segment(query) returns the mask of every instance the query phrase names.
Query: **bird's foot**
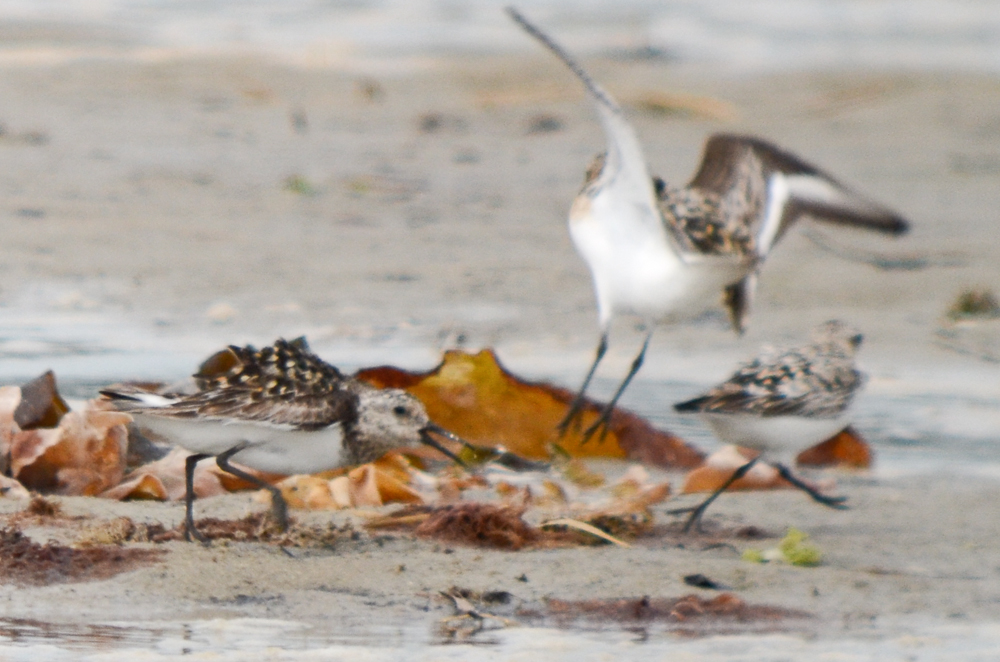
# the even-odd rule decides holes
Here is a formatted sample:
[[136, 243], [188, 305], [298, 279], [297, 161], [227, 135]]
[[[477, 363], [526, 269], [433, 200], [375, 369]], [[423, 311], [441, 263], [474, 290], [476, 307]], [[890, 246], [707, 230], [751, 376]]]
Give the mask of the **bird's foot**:
[[572, 431], [577, 432], [581, 430], [582, 426], [582, 409], [575, 401], [568, 409], [566, 414], [563, 418], [556, 426], [559, 438], [563, 438]]
[[195, 526], [193, 520], [191, 521], [185, 521], [184, 530], [184, 537], [187, 542], [192, 542], [196, 541], [208, 547], [211, 544], [210, 539], [203, 535]]
[[701, 532], [701, 521], [704, 513], [712, 503], [734, 483], [745, 475], [756, 463], [759, 458], [754, 458], [737, 468], [729, 478], [715, 491], [699, 505], [691, 510], [691, 514], [682, 529], [682, 533], [688, 533], [693, 527], [696, 531]]
[[847, 496], [830, 496], [822, 494], [813, 486], [794, 475], [787, 467], [782, 464], [775, 463], [773, 466], [778, 470], [780, 476], [795, 487], [809, 495], [816, 502], [831, 508], [843, 510], [850, 509], [846, 504]]
[[604, 442], [610, 430], [610, 423], [614, 408], [614, 401], [603, 408], [597, 420], [585, 429], [582, 434], [581, 445], [587, 443], [599, 430], [598, 443]]
[[603, 443], [605, 440], [609, 431], [610, 417], [610, 412], [602, 412], [601, 416], [582, 433], [581, 445], [586, 444], [600, 431], [600, 433], [597, 438], [598, 443]]

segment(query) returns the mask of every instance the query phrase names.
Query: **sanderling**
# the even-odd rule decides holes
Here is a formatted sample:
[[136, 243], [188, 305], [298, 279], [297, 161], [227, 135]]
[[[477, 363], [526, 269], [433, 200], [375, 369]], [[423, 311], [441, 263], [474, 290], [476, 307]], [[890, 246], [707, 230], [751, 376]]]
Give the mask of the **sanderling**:
[[[833, 437], [849, 425], [848, 411], [851, 402], [865, 381], [864, 375], [855, 368], [854, 357], [863, 337], [857, 330], [839, 321], [829, 321], [814, 329], [810, 344], [788, 349], [769, 349], [702, 396], [674, 405], [677, 412], [700, 414], [721, 441], [758, 450], [766, 454], [788, 455]], [[772, 463], [784, 478], [819, 502], [829, 506], [840, 507], [845, 498], [824, 496], [793, 475], [784, 464]], [[739, 468], [729, 480], [693, 512], [685, 527], [685, 532], [699, 519], [709, 504], [754, 465], [755, 459]]]
[[743, 331], [755, 290], [758, 270], [775, 242], [803, 215], [827, 222], [850, 225], [897, 235], [909, 229], [907, 221], [892, 211], [857, 194], [807, 162], [761, 139], [719, 133], [708, 138], [700, 167], [688, 186], [676, 189], [650, 174], [638, 139], [618, 104], [557, 44], [513, 8], [507, 8], [511, 18], [557, 56], [584, 84], [598, 111], [606, 135], [607, 149], [588, 169], [583, 189], [573, 202], [568, 217], [572, 240], [592, 272], [601, 334], [594, 361], [558, 430], [564, 435], [582, 407], [584, 393], [606, 351], [611, 323], [619, 315], [635, 315], [649, 330], [641, 349], [600, 418], [583, 433], [586, 441], [602, 425], [607, 432], [607, 421], [615, 404], [641, 365], [655, 324], [693, 317], [714, 305], [720, 294], [738, 333]]
[[207, 360], [195, 378], [200, 390], [192, 395], [167, 396], [135, 390], [101, 390], [120, 410], [132, 414], [141, 428], [172, 441], [193, 453], [186, 461], [185, 536], [205, 542], [193, 522], [193, 479], [195, 466], [200, 460], [215, 456], [219, 468], [272, 492], [272, 513], [283, 530], [288, 525], [287, 506], [279, 489], [230, 464], [230, 460], [259, 471], [281, 474], [312, 473], [342, 466], [373, 461], [391, 449], [424, 442], [458, 461], [456, 457], [429, 435], [433, 433], [461, 442], [456, 436], [431, 422], [420, 400], [399, 389], [379, 389], [347, 376], [309, 351], [304, 339], [281, 340], [262, 348], [231, 346]]

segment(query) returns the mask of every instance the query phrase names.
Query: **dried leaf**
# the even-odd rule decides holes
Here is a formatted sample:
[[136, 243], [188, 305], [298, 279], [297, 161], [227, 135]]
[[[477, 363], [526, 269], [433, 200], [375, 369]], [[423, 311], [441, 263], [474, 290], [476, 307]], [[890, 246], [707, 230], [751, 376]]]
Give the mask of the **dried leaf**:
[[[723, 485], [738, 468], [758, 455], [755, 451], [727, 444], [707, 458], [704, 465], [688, 473], [681, 492], [686, 494], [696, 492], [713, 492]], [[776, 469], [759, 461], [741, 478], [733, 483], [728, 489], [732, 491], [749, 490], [762, 490], [793, 487], [783, 480]]]
[[57, 426], [62, 418], [71, 409], [58, 393], [55, 377], [53, 371], [48, 371], [39, 377], [21, 386], [21, 399], [14, 414], [14, 418], [21, 430], [29, 430], [39, 428], [53, 428]]
[[[126, 477], [125, 481], [101, 494], [102, 497], [114, 499], [150, 499], [183, 500], [186, 491], [184, 471], [186, 458], [192, 454], [179, 447], [174, 449], [164, 458], [141, 467]], [[194, 492], [196, 497], [201, 498], [227, 493], [219, 478], [219, 469], [207, 459], [196, 467], [194, 478]]]
[[0, 475], [0, 497], [11, 499], [17, 499], [22, 500], [31, 498], [30, 492], [18, 481], [12, 478], [6, 476]]
[[[296, 475], [288, 477], [276, 483], [290, 507], [317, 510], [380, 506], [389, 503], [423, 503], [422, 496], [407, 484], [410, 478], [409, 465], [403, 456], [391, 454], [375, 462], [359, 466], [342, 475], [329, 479], [319, 475]], [[259, 498], [269, 502], [271, 496], [265, 491], [260, 491]]]
[[[572, 456], [624, 457], [661, 466], [686, 468], [696, 466], [702, 461], [702, 454], [668, 433], [659, 431], [634, 414], [618, 408], [612, 415], [609, 432], [603, 444], [596, 441], [584, 444], [578, 431], [559, 439], [556, 429], [574, 396], [571, 392], [551, 385], [524, 381], [506, 371], [491, 350], [485, 350], [473, 355], [456, 350], [446, 352], [442, 363], [429, 373], [410, 373], [390, 366], [361, 370], [356, 377], [377, 386], [403, 388], [421, 400], [436, 423], [473, 443], [504, 448], [519, 456], [536, 459], [549, 458], [551, 444], [558, 443]], [[600, 410], [599, 404], [588, 401], [582, 413], [582, 428], [597, 420]]]
[[11, 446], [11, 474], [29, 489], [69, 495], [96, 495], [121, 481], [124, 471], [127, 446], [127, 432], [125, 426], [132, 418], [126, 414], [96, 410], [89, 410], [82, 412], [70, 412], [63, 417], [57, 428], [32, 430], [14, 433]]
[[329, 488], [333, 502], [341, 509], [352, 507], [352, 503], [350, 483], [350, 479], [345, 475], [333, 479], [329, 481]]
[[[281, 491], [287, 505], [291, 508], [315, 510], [335, 510], [343, 507], [336, 503], [331, 492], [330, 481], [319, 476], [300, 474], [287, 477], [275, 484]], [[256, 496], [257, 500], [270, 503], [270, 493], [262, 489]]]
[[21, 430], [13, 418], [21, 398], [20, 388], [15, 386], [0, 387], [0, 475], [5, 475], [9, 470], [9, 461], [14, 435]]
[[671, 488], [669, 483], [665, 482], [658, 484], [645, 486], [640, 489], [638, 493], [625, 501], [624, 506], [624, 510], [636, 512], [642, 509], [647, 509], [651, 506], [664, 501], [671, 495]]
[[[243, 479], [235, 475], [220, 469], [216, 463], [207, 458], [204, 462], [208, 470], [216, 474], [220, 483], [225, 490], [229, 492], [233, 492], [259, 489], [259, 485]], [[260, 471], [241, 465], [237, 462], [233, 462], [234, 465], [249, 474], [254, 476], [267, 483], [274, 484], [286, 477], [280, 474], [274, 474]]]
[[164, 501], [169, 499], [169, 493], [159, 477], [146, 473], [141, 473], [100, 494], [101, 497], [117, 500], [151, 500]]
[[832, 438], [800, 453], [796, 459], [797, 465], [815, 467], [839, 467], [861, 469], [870, 468], [873, 462], [873, 454], [871, 448], [852, 427], [848, 427]]
[[560, 527], [571, 528], [593, 536], [616, 545], [627, 548], [631, 547], [629, 544], [619, 539], [592, 525], [582, 521], [569, 518], [559, 518], [547, 521], [541, 524], [541, 528], [549, 528]]
[[382, 506], [383, 502], [378, 487], [375, 469], [369, 463], [355, 469], [348, 474], [350, 500], [353, 507], [361, 507]]
[[423, 503], [424, 500], [420, 494], [407, 485], [407, 483], [395, 477], [392, 473], [386, 472], [376, 464], [373, 467], [378, 491], [383, 504], [394, 503]]

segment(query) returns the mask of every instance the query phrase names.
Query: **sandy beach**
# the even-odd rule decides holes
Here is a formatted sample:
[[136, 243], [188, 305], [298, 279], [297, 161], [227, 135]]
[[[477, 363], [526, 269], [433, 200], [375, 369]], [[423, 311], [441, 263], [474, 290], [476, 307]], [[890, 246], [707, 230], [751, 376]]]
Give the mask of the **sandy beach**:
[[[692, 174], [706, 135], [717, 130], [765, 135], [912, 219], [912, 234], [896, 241], [810, 226], [787, 236], [764, 270], [751, 328], [742, 339], [731, 334], [721, 313], [656, 333], [647, 364], [624, 404], [701, 446], [712, 448], [708, 433], [669, 414], [670, 403], [722, 378], [763, 343], [794, 341], [831, 316], [848, 319], [867, 334], [861, 361], [872, 378], [859, 408], [859, 427], [876, 449], [876, 466], [868, 475], [833, 474], [852, 507], [843, 513], [820, 508], [794, 492], [731, 495], [720, 500], [710, 519], [721, 527], [753, 525], [780, 537], [791, 526], [807, 531], [825, 555], [817, 569], [741, 561], [741, 547], [771, 545], [774, 539], [712, 548], [696, 537], [649, 536], [630, 549], [603, 547], [503, 552], [364, 533], [326, 550], [282, 550], [265, 544], [197, 545], [166, 543], [163, 560], [108, 580], [38, 587], [0, 586], [3, 619], [66, 625], [51, 641], [10, 628], [0, 633], [6, 659], [165, 659], [189, 651], [213, 659], [310, 659], [363, 652], [370, 659], [518, 659], [541, 649], [549, 660], [621, 654], [658, 660], [667, 651], [700, 659], [782, 659], [829, 654], [841, 659], [988, 660], [1000, 646], [999, 464], [992, 449], [1000, 403], [995, 322], [949, 325], [944, 315], [961, 290], [998, 283], [996, 210], [1000, 205], [1000, 78], [993, 74], [866, 71], [740, 75], [637, 59], [600, 57], [585, 63], [627, 107], [655, 172], [679, 184]], [[385, 363], [428, 370], [447, 347], [495, 347], [504, 364], [523, 375], [575, 386], [587, 366], [597, 335], [589, 275], [570, 245], [564, 218], [589, 160], [603, 145], [598, 123], [573, 79], [545, 54], [413, 58], [386, 70], [300, 67], [267, 57], [42, 57], [0, 59], [0, 218], [0, 378], [9, 385], [53, 368], [71, 395], [86, 396], [102, 383], [131, 378], [179, 379], [223, 345], [306, 335], [319, 355], [346, 369]], [[750, 603], [802, 610], [811, 617], [783, 622], [778, 632], [691, 638], [655, 631], [646, 638], [620, 627], [564, 631], [547, 624], [486, 632], [483, 641], [438, 647], [437, 624], [453, 610], [437, 593], [454, 587], [510, 593], [518, 601], [685, 595], [683, 576], [702, 572]], [[83, 527], [124, 515], [138, 522], [179, 523], [181, 504], [60, 498], [71, 524], [28, 526], [29, 535], [71, 542]], [[642, 340], [640, 332], [621, 324], [596, 393], [606, 395]], [[199, 501], [200, 515], [238, 518], [261, 507], [246, 493]], [[87, 643], [74, 658], [58, 637], [94, 623], [109, 624], [104, 644]], [[657, 521], [672, 522], [664, 510], [692, 502], [689, 496], [657, 506]], [[4, 500], [4, 514], [25, 504]]]

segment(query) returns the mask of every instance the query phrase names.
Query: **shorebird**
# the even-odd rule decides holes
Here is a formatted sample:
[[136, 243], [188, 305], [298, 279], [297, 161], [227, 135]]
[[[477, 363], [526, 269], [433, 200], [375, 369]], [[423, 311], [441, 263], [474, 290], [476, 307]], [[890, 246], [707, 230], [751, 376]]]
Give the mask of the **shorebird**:
[[[862, 334], [852, 327], [834, 319], [814, 328], [810, 344], [786, 349], [767, 349], [751, 362], [741, 367], [728, 379], [701, 396], [675, 405], [676, 412], [700, 414], [722, 442], [757, 449], [765, 456], [775, 454], [786, 456], [832, 437], [849, 426], [849, 406], [866, 379], [854, 366], [855, 354], [862, 341]], [[841, 507], [846, 498], [825, 496], [793, 475], [784, 464], [771, 462], [784, 478], [818, 502], [831, 507]], [[685, 532], [699, 520], [710, 503], [753, 466], [757, 458], [738, 468], [727, 482], [695, 509], [685, 526]]]
[[615, 404], [642, 365], [655, 324], [693, 318], [722, 299], [736, 331], [741, 334], [746, 325], [760, 267], [773, 246], [801, 216], [897, 235], [908, 231], [908, 222], [896, 213], [856, 193], [816, 167], [766, 141], [750, 136], [715, 134], [708, 138], [698, 172], [686, 187], [674, 188], [649, 172], [639, 140], [618, 104], [567, 52], [513, 8], [506, 9], [513, 20], [559, 58], [583, 84], [596, 107], [606, 135], [607, 147], [587, 169], [584, 186], [573, 202], [568, 216], [572, 242], [591, 270], [601, 333], [594, 361], [558, 430], [564, 435], [580, 413], [587, 388], [607, 350], [610, 327], [615, 318], [628, 314], [639, 318], [649, 331], [627, 374], [595, 423], [583, 432], [585, 441], [603, 426], [602, 439]]
[[221, 469], [271, 492], [272, 512], [282, 530], [288, 527], [287, 506], [279, 489], [232, 465], [229, 460], [259, 471], [281, 474], [310, 473], [376, 460], [391, 449], [421, 443], [432, 446], [456, 461], [460, 461], [431, 436], [431, 432], [461, 443], [459, 438], [431, 422], [420, 400], [399, 389], [379, 389], [347, 376], [309, 351], [304, 338], [288, 341], [281, 339], [264, 348], [231, 346], [209, 358], [194, 377], [200, 389], [195, 394], [171, 396], [133, 390], [105, 390], [100, 392], [120, 410], [132, 414], [141, 428], [173, 441], [193, 454], [186, 459], [185, 538], [207, 542], [193, 524], [193, 477], [197, 462], [213, 456]]

